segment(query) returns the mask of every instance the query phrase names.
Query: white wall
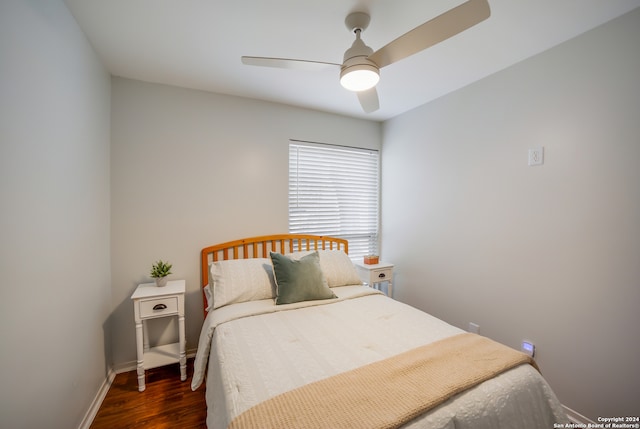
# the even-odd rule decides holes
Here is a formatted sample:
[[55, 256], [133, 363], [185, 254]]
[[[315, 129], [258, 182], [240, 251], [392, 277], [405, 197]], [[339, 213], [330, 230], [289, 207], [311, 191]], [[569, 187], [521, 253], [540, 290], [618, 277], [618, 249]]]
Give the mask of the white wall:
[[110, 79], [62, 1], [3, 0], [0, 4], [0, 260], [0, 380], [0, 426], [4, 428], [73, 428], [79, 425], [106, 376], [110, 353], [107, 323], [110, 307], [110, 197], [109, 193]]
[[[640, 129], [640, 9], [544, 53], [383, 124], [382, 183], [382, 223], [383, 257], [397, 265], [396, 297], [466, 329], [469, 321], [479, 323], [481, 333], [517, 348], [524, 337], [537, 344], [540, 367], [563, 403], [588, 417], [637, 415], [640, 374], [637, 364], [640, 353], [637, 331], [640, 323]], [[544, 145], [544, 166], [527, 167], [527, 148]]]
[[[172, 278], [182, 278], [187, 280], [186, 319], [187, 349], [196, 349], [202, 319], [202, 298], [200, 290], [199, 253], [203, 247], [237, 238], [286, 232], [288, 228], [288, 139], [296, 139], [373, 148], [380, 148], [381, 124], [275, 104], [123, 79], [114, 77], [112, 84], [112, 239], [114, 323], [113, 359], [116, 367], [131, 364], [135, 359], [135, 333], [130, 296], [138, 283], [149, 281], [148, 271], [156, 259], [168, 259], [174, 265]], [[159, 320], [153, 335], [160, 342], [170, 341], [175, 335], [169, 323]]]

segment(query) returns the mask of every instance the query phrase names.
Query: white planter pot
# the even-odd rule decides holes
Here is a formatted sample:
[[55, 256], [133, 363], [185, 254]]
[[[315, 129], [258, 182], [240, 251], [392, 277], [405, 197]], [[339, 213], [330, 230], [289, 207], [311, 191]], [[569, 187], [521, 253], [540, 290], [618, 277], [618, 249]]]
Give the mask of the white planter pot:
[[166, 276], [164, 277], [160, 277], [155, 279], [156, 285], [158, 287], [162, 287], [166, 286], [168, 280]]

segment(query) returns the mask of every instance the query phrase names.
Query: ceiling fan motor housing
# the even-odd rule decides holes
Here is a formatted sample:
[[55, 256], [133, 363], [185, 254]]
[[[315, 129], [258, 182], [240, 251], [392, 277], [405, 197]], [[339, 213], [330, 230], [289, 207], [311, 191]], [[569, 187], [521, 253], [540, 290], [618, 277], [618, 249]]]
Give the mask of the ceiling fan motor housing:
[[[379, 79], [379, 68], [372, 61], [368, 60], [366, 56], [356, 56], [345, 61], [341, 67], [340, 77], [340, 81], [343, 87], [353, 91], [360, 91], [372, 88], [376, 85]], [[350, 85], [349, 82], [350, 78], [356, 77], [352, 75], [361, 75], [363, 74], [370, 76], [365, 85], [363, 82], [362, 86], [354, 85]], [[362, 79], [359, 76], [358, 79]]]
[[369, 47], [360, 39], [360, 30], [356, 30], [356, 39], [350, 48], [345, 52], [340, 74], [340, 82], [344, 88], [354, 91], [360, 91], [369, 89], [375, 86], [379, 79], [379, 67], [367, 57], [373, 53], [373, 49]]

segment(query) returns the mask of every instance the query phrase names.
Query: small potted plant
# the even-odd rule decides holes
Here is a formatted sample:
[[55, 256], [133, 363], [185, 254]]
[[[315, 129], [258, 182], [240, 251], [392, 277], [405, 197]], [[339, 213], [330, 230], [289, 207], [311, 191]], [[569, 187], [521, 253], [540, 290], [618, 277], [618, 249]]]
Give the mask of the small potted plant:
[[164, 287], [167, 283], [167, 277], [171, 272], [172, 265], [170, 263], [160, 260], [153, 264], [150, 274], [152, 278], [155, 278], [156, 284], [159, 287]]

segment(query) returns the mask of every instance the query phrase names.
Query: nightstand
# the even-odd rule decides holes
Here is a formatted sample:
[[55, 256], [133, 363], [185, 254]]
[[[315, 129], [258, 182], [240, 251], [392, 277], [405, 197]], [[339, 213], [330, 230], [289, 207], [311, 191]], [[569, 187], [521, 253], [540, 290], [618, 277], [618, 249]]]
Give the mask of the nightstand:
[[[138, 388], [139, 392], [145, 391], [145, 370], [177, 362], [180, 363], [181, 381], [186, 381], [186, 367], [184, 311], [185, 280], [180, 280], [168, 281], [166, 286], [157, 287], [155, 283], [139, 284], [131, 298], [134, 303], [134, 312], [136, 331]], [[150, 348], [147, 324], [148, 320], [157, 318], [178, 316], [178, 330], [179, 342]]]
[[365, 264], [362, 262], [354, 262], [356, 268], [361, 280], [369, 285], [369, 286], [379, 290], [380, 283], [388, 282], [387, 296], [392, 297], [393, 295], [393, 269], [394, 265], [392, 264], [381, 262], [377, 264]]

